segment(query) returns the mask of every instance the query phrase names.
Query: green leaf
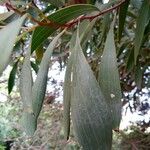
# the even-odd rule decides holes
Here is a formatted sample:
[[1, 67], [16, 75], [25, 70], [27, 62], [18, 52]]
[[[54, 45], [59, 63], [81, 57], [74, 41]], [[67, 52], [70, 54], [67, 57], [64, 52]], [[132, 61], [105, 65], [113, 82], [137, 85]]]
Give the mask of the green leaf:
[[142, 42], [142, 41], [144, 34], [144, 33], [146, 26], [148, 23], [150, 19], [150, 7], [149, 0], [144, 0], [141, 7], [139, 11], [139, 17], [138, 15], [136, 26], [135, 37], [134, 46], [135, 44], [134, 53], [134, 59], [136, 65], [136, 63], [137, 57], [139, 53]]
[[126, 68], [129, 73], [134, 67], [134, 49], [132, 48], [129, 50], [128, 51], [129, 53], [127, 57]]
[[126, 0], [124, 4], [122, 5], [121, 6], [119, 10], [119, 25], [118, 32], [118, 36], [119, 42], [122, 36], [122, 34], [124, 27], [126, 17], [128, 8], [130, 1], [131, 0]]
[[11, 53], [13, 49], [16, 38], [16, 37], [18, 34], [20, 30], [20, 28], [26, 17], [26, 15], [24, 15], [24, 16], [19, 19], [18, 19], [15, 21], [6, 26], [4, 29], [0, 30], [0, 35], [4, 35], [2, 36], [0, 36], [0, 54], [1, 52], [0, 59], [0, 76], [1, 74], [6, 67], [9, 61], [9, 59], [11, 55]]
[[116, 54], [116, 49], [114, 39], [114, 29], [113, 31], [115, 19], [111, 25], [109, 32], [106, 39], [103, 55], [102, 56], [100, 65], [99, 70], [99, 83], [106, 100], [108, 104], [109, 108], [109, 109], [111, 112], [112, 122], [113, 128], [114, 128], [118, 127], [121, 119], [121, 101], [122, 95], [121, 93], [120, 82], [117, 65]]
[[32, 95], [33, 107], [33, 111], [36, 118], [38, 117], [41, 110], [45, 94], [46, 90], [47, 82], [47, 76], [49, 68], [50, 59], [53, 51], [58, 41], [58, 40], [64, 32], [66, 30], [64, 30], [54, 38], [48, 47], [43, 56], [40, 66], [37, 76], [37, 77], [33, 85], [32, 90]]
[[71, 113], [73, 125], [74, 130], [79, 142], [83, 147], [83, 149], [92, 150], [96, 150], [100, 149], [105, 150], [111, 149], [112, 133], [112, 126], [110, 122], [109, 123], [110, 117], [111, 117], [104, 97], [101, 91], [97, 81], [91, 70], [91, 69], [86, 60], [82, 51], [79, 40], [79, 35], [77, 34], [76, 44], [73, 50], [70, 58], [72, 59], [73, 63], [72, 79], [71, 100]]
[[[92, 5], [84, 4], [77, 4], [79, 5], [74, 5], [63, 8], [57, 11], [49, 16], [48, 17], [49, 20], [52, 21], [57, 24], [57, 23], [61, 25], [62, 23], [62, 25], [75, 18], [76, 18], [81, 15], [87, 13], [95, 11], [99, 11], [99, 9]], [[57, 25], [56, 27], [40, 27], [36, 28], [33, 34], [32, 39], [32, 48], [31, 46], [32, 52], [48, 38], [52, 33], [58, 29]]]
[[8, 81], [8, 93], [10, 94], [14, 86], [15, 82], [15, 78], [17, 70], [18, 60], [14, 65], [10, 73]]

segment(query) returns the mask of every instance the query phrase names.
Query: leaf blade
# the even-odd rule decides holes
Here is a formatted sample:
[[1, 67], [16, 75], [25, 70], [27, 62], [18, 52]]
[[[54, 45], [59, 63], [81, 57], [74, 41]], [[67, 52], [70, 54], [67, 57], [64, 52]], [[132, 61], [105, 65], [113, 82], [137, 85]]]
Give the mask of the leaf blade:
[[49, 66], [49, 61], [52, 54], [53, 50], [55, 47], [58, 40], [64, 32], [66, 30], [64, 30], [56, 36], [52, 41], [45, 52], [42, 59], [39, 70], [38, 71], [37, 77], [33, 85], [32, 90], [32, 95], [33, 107], [33, 111], [36, 118], [38, 117], [41, 110], [45, 94], [47, 82], [47, 77]]
[[34, 133], [36, 129], [37, 124], [33, 110], [32, 105], [32, 86], [33, 82], [31, 68], [30, 58], [31, 50], [31, 46], [29, 45], [26, 56], [25, 56], [21, 72], [20, 81], [20, 92], [21, 98], [23, 105], [23, 111], [21, 119], [21, 123], [23, 127], [23, 128], [27, 135], [32, 136]]
[[82, 51], [80, 44], [78, 35], [77, 34], [76, 44], [74, 50], [71, 55], [73, 55], [73, 76], [72, 83], [71, 104], [71, 112], [73, 124], [74, 129], [79, 142], [83, 147], [83, 149], [111, 149], [112, 133], [112, 127], [110, 123], [108, 123], [108, 120], [110, 116], [105, 99], [101, 91], [97, 81], [86, 60]]
[[139, 15], [137, 19], [137, 25], [135, 33], [135, 37], [134, 46], [135, 46], [134, 51], [134, 59], [136, 65], [136, 63], [137, 57], [139, 53], [142, 42], [142, 41], [144, 34], [144, 33], [146, 26], [148, 23], [150, 19], [150, 7], [149, 0], [144, 0], [141, 7], [139, 11]]
[[15, 78], [17, 70], [18, 60], [14, 65], [10, 73], [8, 81], [8, 93], [10, 94], [14, 86], [15, 82]]
[[126, 2], [122, 5], [121, 6], [119, 10], [119, 22], [118, 35], [118, 39], [120, 42], [122, 35], [122, 34], [124, 27], [126, 17], [128, 8], [130, 1], [131, 0], [126, 0], [128, 1], [124, 1]]
[[[19, 32], [20, 28], [26, 17], [26, 15], [24, 15], [24, 16], [11, 23], [4, 28], [5, 29], [0, 30], [0, 34], [4, 36], [0, 36], [0, 53], [4, 55], [0, 55], [0, 76], [1, 74], [6, 67], [10, 57], [11, 53], [12, 52], [16, 37]], [[10, 35], [11, 32], [11, 37]]]
[[[62, 9], [57, 11], [49, 16], [48, 17], [49, 20], [55, 22], [53, 23], [57, 23], [61, 25], [62, 24], [64, 24], [73, 19], [85, 13], [91, 12], [94, 11], [99, 11], [97, 10], [99, 9], [94, 6], [86, 4], [79, 4], [77, 5], [73, 5]], [[39, 45], [43, 43], [46, 38], [51, 34], [59, 28], [57, 27], [39, 27], [34, 31], [32, 41], [32, 48], [31, 46], [32, 52], [39, 46]]]
[[113, 128], [114, 128], [118, 127], [121, 119], [121, 94], [122, 96], [121, 92], [119, 76], [117, 66], [116, 55], [116, 51], [114, 37], [114, 29], [113, 31], [114, 23], [115, 19], [111, 25], [109, 32], [106, 39], [104, 50], [99, 68], [99, 83], [103, 93], [107, 102], [112, 115], [112, 120]]

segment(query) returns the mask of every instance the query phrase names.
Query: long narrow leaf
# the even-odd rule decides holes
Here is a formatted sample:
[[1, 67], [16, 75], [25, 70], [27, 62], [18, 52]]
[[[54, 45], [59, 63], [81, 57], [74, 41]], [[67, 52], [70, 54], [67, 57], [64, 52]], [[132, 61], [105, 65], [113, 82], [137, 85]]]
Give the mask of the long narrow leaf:
[[[74, 5], [66, 7], [57, 11], [49, 16], [48, 15], [48, 20], [49, 18], [51, 22], [52, 21], [57, 24], [57, 23], [61, 25], [62, 24], [64, 24], [73, 19], [83, 14], [95, 11], [99, 11], [100, 10], [96, 7], [92, 5], [84, 4], [77, 4], [79, 5]], [[36, 50], [37, 47], [43, 43], [41, 42], [44, 42], [48, 37], [49, 36], [55, 31], [57, 30], [59, 26], [55, 25], [57, 26], [47, 27], [40, 27], [36, 28], [36, 29], [33, 34], [32, 43], [32, 51]]]
[[121, 92], [119, 76], [117, 67], [116, 54], [116, 50], [115, 46], [113, 29], [114, 27], [114, 21], [111, 25], [109, 32], [106, 39], [104, 50], [101, 60], [100, 67], [99, 72], [100, 70], [99, 77], [99, 82], [100, 86], [108, 104], [109, 108], [109, 109], [111, 112], [113, 128], [118, 127], [120, 122], [121, 116], [121, 96], [122, 98]]
[[65, 76], [64, 84], [64, 88], [63, 93], [64, 91], [63, 98], [63, 102], [64, 110], [63, 114], [64, 118], [64, 127], [65, 139], [67, 139], [68, 141], [70, 130], [70, 112], [71, 96], [71, 81], [72, 65], [72, 58], [70, 58], [67, 65]]
[[21, 99], [23, 103], [23, 112], [21, 120], [22, 125], [24, 130], [27, 134], [31, 136], [32, 135], [33, 135], [36, 129], [36, 125], [37, 125], [34, 113], [33, 114], [32, 103], [32, 76], [31, 67], [30, 58], [31, 48], [29, 45], [29, 49], [27, 51], [26, 57], [25, 57], [22, 68], [21, 72], [20, 83], [20, 91]]
[[17, 70], [18, 60], [14, 65], [10, 73], [8, 81], [8, 93], [10, 94], [13, 88], [15, 83], [15, 79]]
[[49, 67], [50, 59], [50, 58], [52, 54], [53, 50], [55, 47], [58, 41], [58, 40], [64, 32], [63, 30], [62, 32], [55, 37], [48, 47], [43, 56], [40, 66], [37, 76], [37, 77], [32, 88], [32, 94], [33, 106], [33, 110], [34, 114], [36, 117], [36, 118], [38, 117], [41, 110], [45, 94], [47, 82], [47, 76]]
[[119, 42], [122, 36], [122, 34], [124, 27], [126, 17], [128, 8], [130, 1], [131, 0], [126, 0], [124, 4], [120, 7], [119, 12], [119, 25], [118, 32], [118, 36]]
[[144, 0], [141, 7], [139, 11], [139, 15], [137, 21], [135, 35], [135, 39], [134, 46], [135, 44], [134, 55], [134, 59], [136, 65], [136, 63], [137, 57], [139, 53], [142, 42], [143, 37], [146, 26], [148, 23], [150, 19], [150, 7], [149, 0]]
[[82, 51], [79, 40], [79, 36], [77, 34], [77, 38], [75, 47], [71, 55], [73, 55], [72, 59], [73, 63], [73, 78], [72, 82], [71, 103], [71, 113], [73, 124], [74, 130], [79, 142], [83, 147], [83, 149], [87, 150], [92, 149], [90, 150], [95, 150], [99, 149], [106, 150], [111, 149], [112, 133], [112, 127], [109, 121], [110, 117], [109, 111], [105, 100], [97, 81], [86, 60]]
[[0, 76], [1, 74], [7, 65], [8, 62], [12, 51], [13, 49], [16, 38], [16, 37], [18, 34], [20, 30], [20, 28], [22, 24], [26, 17], [26, 15], [22, 17], [11, 23], [4, 28], [5, 29], [0, 30], [0, 54], [1, 52], [0, 59]]

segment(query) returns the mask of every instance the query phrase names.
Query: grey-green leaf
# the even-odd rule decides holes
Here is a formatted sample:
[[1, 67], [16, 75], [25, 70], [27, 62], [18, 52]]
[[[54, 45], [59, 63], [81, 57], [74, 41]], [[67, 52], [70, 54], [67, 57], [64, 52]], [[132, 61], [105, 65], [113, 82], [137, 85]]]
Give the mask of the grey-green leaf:
[[24, 130], [27, 134], [28, 135], [32, 136], [34, 133], [36, 129], [36, 119], [33, 111], [32, 104], [32, 86], [33, 82], [31, 69], [30, 58], [31, 51], [31, 47], [30, 45], [27, 51], [26, 58], [25, 56], [21, 72], [20, 81], [20, 92], [21, 98], [23, 105], [23, 112], [21, 120], [21, 124], [22, 124]]
[[120, 82], [117, 65], [116, 50], [114, 39], [114, 29], [113, 31], [114, 25], [114, 21], [111, 25], [109, 32], [106, 39], [103, 55], [102, 56], [100, 65], [99, 70], [99, 83], [101, 88], [109, 107], [110, 112], [111, 110], [112, 122], [113, 128], [114, 128], [118, 127], [121, 119], [121, 99], [122, 95], [121, 93]]
[[134, 46], [135, 44], [134, 53], [134, 59], [136, 65], [136, 63], [137, 57], [139, 53], [142, 42], [142, 41], [144, 34], [144, 33], [146, 26], [148, 23], [150, 19], [150, 7], [149, 0], [144, 0], [142, 3], [142, 5], [139, 11], [139, 17], [138, 15], [136, 26], [135, 37]]
[[130, 1], [131, 0], [126, 0], [124, 4], [120, 6], [122, 7], [119, 8], [119, 25], [118, 32], [118, 36], [119, 42], [122, 36], [122, 34], [124, 27], [126, 17], [128, 8]]
[[28, 108], [29, 111], [29, 107], [31, 111], [32, 109], [32, 86], [33, 82], [31, 68], [30, 59], [31, 47], [30, 45], [27, 51], [26, 58], [25, 56], [21, 72], [20, 81], [20, 91], [21, 99], [23, 103], [23, 107], [26, 108]]
[[64, 86], [63, 93], [64, 91], [63, 98], [63, 103], [64, 109], [63, 113], [64, 121], [64, 133], [65, 139], [69, 140], [67, 139], [69, 139], [70, 129], [70, 111], [71, 95], [71, 81], [72, 65], [72, 59], [71, 57], [68, 61], [65, 75]]
[[4, 28], [0, 30], [0, 35], [4, 35], [2, 36], [0, 36], [0, 54], [1, 52], [0, 59], [0, 76], [1, 74], [7, 65], [7, 64], [9, 61], [10, 56], [13, 49], [16, 38], [16, 37], [18, 34], [20, 30], [20, 28], [22, 24], [26, 17], [26, 15], [22, 17], [11, 23]]
[[40, 67], [38, 72], [37, 77], [32, 88], [32, 93], [33, 107], [33, 111], [36, 118], [38, 117], [41, 110], [45, 94], [47, 82], [47, 77], [49, 66], [50, 60], [53, 50], [55, 47], [58, 41], [58, 40], [64, 32], [63, 30], [61, 33], [56, 36], [50, 44], [45, 52], [41, 62]]
[[72, 52], [73, 70], [71, 98], [71, 113], [73, 124], [73, 126], [74, 130], [79, 142], [85, 150], [96, 150], [100, 149], [105, 150], [111, 149], [112, 133], [112, 127], [109, 121], [107, 120], [110, 120], [110, 114], [104, 97], [93, 73], [85, 58], [81, 48], [79, 40], [79, 36], [77, 34], [77, 38], [75, 47], [73, 51]]

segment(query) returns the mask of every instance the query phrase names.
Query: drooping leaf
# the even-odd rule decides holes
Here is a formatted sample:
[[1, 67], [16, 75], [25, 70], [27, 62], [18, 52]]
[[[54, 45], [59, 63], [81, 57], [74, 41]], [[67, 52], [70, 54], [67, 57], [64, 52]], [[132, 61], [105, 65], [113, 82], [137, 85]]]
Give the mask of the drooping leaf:
[[138, 15], [136, 26], [135, 37], [134, 46], [135, 44], [134, 53], [134, 59], [136, 65], [136, 63], [137, 57], [139, 53], [142, 42], [142, 41], [144, 34], [144, 33], [146, 26], [148, 23], [150, 19], [150, 7], [149, 0], [144, 0], [142, 3], [142, 5], [139, 11], [139, 17]]
[[129, 52], [126, 64], [126, 68], [129, 73], [133, 68], [134, 66], [134, 52], [133, 48], [127, 51], [129, 51]]
[[53, 50], [55, 47], [58, 41], [58, 40], [64, 32], [63, 30], [62, 32], [55, 37], [48, 47], [43, 56], [40, 66], [37, 76], [37, 77], [33, 85], [32, 90], [32, 95], [33, 107], [33, 111], [36, 118], [38, 117], [41, 110], [45, 94], [46, 90], [47, 82], [47, 77], [49, 66], [50, 60]]
[[[96, 21], [96, 19], [91, 20], [93, 21], [85, 20], [80, 23], [79, 29], [79, 33], [80, 39], [81, 43], [80, 41], [82, 47], [85, 47], [85, 43], [91, 38], [91, 35], [92, 29]], [[71, 51], [74, 47], [76, 41], [77, 31], [76, 29], [72, 36], [70, 42], [70, 49]]]
[[21, 122], [22, 125], [24, 130], [27, 134], [28, 135], [32, 136], [34, 133], [36, 129], [36, 121], [32, 106], [32, 86], [33, 82], [31, 69], [30, 56], [31, 51], [31, 47], [30, 45], [27, 51], [26, 58], [25, 56], [21, 72], [20, 83], [20, 92], [21, 98], [23, 105], [23, 111], [22, 115]]
[[119, 8], [119, 22], [118, 35], [118, 39], [120, 42], [120, 40], [122, 36], [122, 34], [124, 27], [126, 17], [128, 8], [130, 1], [131, 0], [126, 0], [124, 4], [120, 6], [122, 7]]
[[110, 112], [111, 110], [112, 122], [113, 128], [114, 128], [118, 127], [121, 119], [121, 99], [122, 95], [121, 93], [120, 82], [117, 65], [116, 50], [114, 39], [114, 29], [113, 31], [114, 25], [114, 20], [113, 23], [111, 25], [109, 32], [107, 36], [103, 53], [99, 69], [99, 83], [106, 100], [108, 104], [109, 108]]
[[101, 25], [102, 31], [101, 35], [98, 45], [99, 48], [100, 46], [105, 38], [106, 38], [107, 33], [109, 29], [110, 24], [111, 22], [110, 13], [106, 14], [105, 14], [103, 19], [102, 26]]
[[103, 95], [96, 79], [92, 71], [85, 58], [80, 45], [78, 33], [77, 35], [76, 44], [73, 50], [70, 58], [72, 59], [73, 64], [72, 69], [73, 67], [72, 76], [71, 101], [71, 113], [73, 124], [73, 126], [74, 130], [79, 142], [83, 147], [83, 149], [87, 150], [91, 149], [92, 150], [101, 149], [106, 150], [111, 149], [112, 133], [112, 126], [108, 120], [110, 119], [110, 114], [105, 99]]
[[43, 46], [42, 45], [38, 47], [35, 51], [36, 56], [36, 60], [39, 64], [41, 61], [43, 56], [44, 50], [43, 51]]
[[65, 139], [69, 140], [67, 139], [69, 139], [70, 129], [70, 112], [71, 96], [71, 81], [72, 65], [72, 59], [71, 57], [68, 61], [66, 70], [64, 83], [63, 94], [64, 92], [63, 97], [63, 103], [64, 109], [63, 113], [64, 121], [64, 133]]
[[10, 94], [13, 88], [15, 83], [15, 79], [17, 70], [18, 60], [14, 65], [10, 73], [8, 81], [8, 93]]
[[63, 8], [57, 11], [49, 16], [48, 17], [49, 20], [54, 22], [56, 25], [56, 26], [48, 27], [40, 27], [36, 28], [33, 34], [32, 43], [32, 52], [40, 45], [55, 31], [60, 27], [58, 26], [57, 25], [57, 24], [61, 25], [66, 23], [71, 20], [78, 17], [79, 16], [83, 14], [95, 11], [99, 11], [100, 10], [96, 7], [92, 5], [84, 4], [77, 4], [79, 5], [74, 5]]
[[16, 39], [16, 37], [19, 31], [22, 24], [26, 17], [26, 15], [24, 15], [24, 16], [11, 23], [4, 28], [0, 30], [0, 35], [4, 35], [2, 36], [0, 36], [0, 54], [1, 52], [0, 59], [0, 76], [1, 74], [7, 65], [8, 62], [12, 51], [13, 49], [14, 44]]
[[95, 23], [97, 19], [93, 19], [93, 20], [89, 22], [89, 21], [86, 20], [86, 25], [85, 25], [81, 28], [83, 28], [83, 31], [80, 36], [81, 43], [82, 47], [86, 47], [84, 46], [87, 41], [91, 38], [92, 29], [95, 24]]
[[30, 56], [31, 49], [30, 48], [32, 47], [28, 46], [30, 47], [28, 48], [26, 56], [25, 56], [21, 72], [20, 81], [20, 93], [23, 104], [23, 107], [27, 107], [31, 109], [32, 111], [32, 101], [31, 97], [32, 93], [32, 86], [33, 82], [31, 69]]

